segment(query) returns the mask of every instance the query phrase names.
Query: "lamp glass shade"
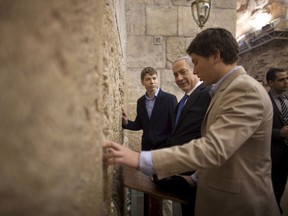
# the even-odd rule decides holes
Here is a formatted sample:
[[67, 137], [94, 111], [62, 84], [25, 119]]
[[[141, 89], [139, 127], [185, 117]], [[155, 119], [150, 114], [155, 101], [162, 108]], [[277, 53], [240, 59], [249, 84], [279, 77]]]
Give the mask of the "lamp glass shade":
[[211, 8], [211, 0], [197, 0], [193, 2], [192, 1], [191, 7], [192, 15], [194, 20], [200, 28], [203, 28], [205, 23], [206, 23], [209, 17]]

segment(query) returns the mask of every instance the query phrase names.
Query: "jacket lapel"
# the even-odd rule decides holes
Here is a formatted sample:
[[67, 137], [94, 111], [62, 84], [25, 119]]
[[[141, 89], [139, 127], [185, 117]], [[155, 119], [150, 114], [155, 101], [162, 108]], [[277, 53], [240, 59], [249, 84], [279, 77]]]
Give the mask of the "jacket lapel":
[[281, 113], [276, 103], [275, 102], [271, 93], [271, 91], [268, 92], [268, 93], [272, 103], [274, 112], [274, 116], [278, 116], [277, 117], [280, 123], [281, 121], [284, 126], [284, 124], [281, 117]]
[[222, 93], [230, 84], [234, 79], [241, 75], [246, 74], [245, 70], [241, 67], [238, 70], [229, 76], [225, 78], [216, 91], [214, 95], [211, 99], [211, 101], [209, 105], [203, 121], [204, 122], [205, 122], [208, 115], [216, 100], [220, 97]]
[[[178, 124], [174, 126], [174, 128], [173, 132], [177, 129], [180, 123], [185, 117], [187, 114], [189, 110], [189, 107], [193, 106], [193, 105], [198, 97], [201, 91], [204, 87], [204, 86], [203, 82], [198, 88], [196, 88], [188, 98], [185, 105], [184, 106], [181, 112], [179, 119], [177, 123]], [[175, 110], [175, 116], [177, 115], [177, 111], [179, 106], [179, 102]], [[175, 119], [176, 119], [175, 117], [173, 122], [175, 123]]]
[[145, 101], [145, 96], [146, 95], [142, 96], [139, 102], [139, 108], [141, 114], [142, 112], [145, 117], [147, 121], [149, 121], [149, 117], [147, 111]]
[[[158, 113], [158, 111], [161, 107], [161, 103], [163, 95], [163, 93], [161, 89], [160, 88], [157, 96], [156, 99], [151, 115], [150, 120], [151, 120], [156, 117], [153, 116], [156, 115], [153, 113]], [[148, 113], [147, 116], [148, 118]], [[146, 112], [147, 114], [147, 111]]]

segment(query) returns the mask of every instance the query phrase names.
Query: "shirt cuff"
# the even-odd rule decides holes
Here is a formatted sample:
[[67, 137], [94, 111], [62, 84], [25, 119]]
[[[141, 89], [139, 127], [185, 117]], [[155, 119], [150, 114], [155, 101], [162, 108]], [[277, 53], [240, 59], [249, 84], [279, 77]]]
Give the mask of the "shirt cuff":
[[139, 167], [140, 171], [144, 173], [146, 175], [151, 177], [153, 174], [157, 174], [156, 173], [153, 167], [152, 156], [151, 151], [141, 151], [140, 156], [140, 160]]
[[197, 184], [198, 180], [198, 178], [196, 174], [195, 173], [191, 175], [191, 177], [195, 184]]

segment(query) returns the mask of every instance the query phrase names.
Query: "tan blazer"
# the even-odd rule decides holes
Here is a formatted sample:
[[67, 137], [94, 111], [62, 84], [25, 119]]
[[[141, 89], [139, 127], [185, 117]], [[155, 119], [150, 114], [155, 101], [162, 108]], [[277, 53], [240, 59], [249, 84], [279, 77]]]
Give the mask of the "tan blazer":
[[273, 113], [271, 101], [265, 89], [254, 79], [248, 75], [242, 67], [236, 72], [226, 78], [221, 84], [212, 99], [203, 122], [202, 129], [202, 138], [195, 140], [183, 145], [152, 152], [152, 160], [159, 179], [181, 173], [193, 170], [198, 170], [199, 179], [196, 200], [196, 216], [276, 216], [280, 215], [273, 193], [271, 178], [270, 145], [272, 126], [272, 117]]

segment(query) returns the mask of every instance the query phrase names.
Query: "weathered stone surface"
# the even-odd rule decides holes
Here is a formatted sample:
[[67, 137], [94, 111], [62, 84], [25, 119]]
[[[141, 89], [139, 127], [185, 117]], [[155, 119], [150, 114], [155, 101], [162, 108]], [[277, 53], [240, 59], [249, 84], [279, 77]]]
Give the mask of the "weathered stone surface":
[[167, 39], [167, 64], [170, 63], [167, 66], [167, 68], [171, 68], [171, 63], [173, 63], [179, 57], [187, 55], [186, 50], [188, 47], [191, 41], [191, 40], [186, 38], [180, 37], [170, 37], [168, 38]]
[[196, 35], [196, 26], [197, 26], [194, 20], [192, 15], [191, 8], [189, 7], [178, 7], [178, 36], [181, 37], [195, 37]]
[[85, 215], [104, 215], [103, 206], [103, 196], [102, 147], [103, 133], [102, 129], [103, 116], [101, 104], [103, 104], [101, 78], [103, 73], [102, 54], [102, 31], [103, 1], [84, 0], [80, 1], [46, 1], [31, 0], [27, 2], [1, 1], [0, 32], [1, 37], [0, 50], [0, 120], [0, 141], [1, 145], [0, 158], [0, 215], [7, 215], [20, 216], [26, 215], [33, 216], [68, 215], [72, 216]]
[[[128, 88], [134, 87], [134, 88], [139, 90], [143, 90], [144, 87], [142, 86], [141, 81], [141, 72], [144, 68], [144, 67], [142, 68], [131, 68], [127, 70], [127, 81], [129, 81], [125, 84], [129, 87]], [[147, 67], [149, 66], [148, 64]]]
[[224, 28], [231, 32], [235, 37], [236, 33], [236, 27], [235, 22], [230, 21], [232, 20], [236, 21], [237, 14], [235, 9], [219, 9], [213, 8], [213, 10], [211, 10], [210, 17], [205, 25], [203, 29], [209, 28], [212, 27], [219, 27]]
[[177, 35], [177, 9], [176, 7], [166, 6], [160, 6], [154, 5], [152, 6], [148, 5], [150, 6], [146, 6], [146, 14], [147, 34], [150, 35], [173, 36]]
[[[123, 59], [124, 51], [126, 51], [121, 48], [125, 47], [120, 42], [125, 42], [125, 38], [120, 39], [119, 37], [124, 34], [120, 34], [119, 29], [124, 24], [119, 20], [115, 21], [116, 17], [122, 17], [121, 13], [125, 13], [125, 11], [115, 10], [115, 6], [113, 1], [109, 1], [105, 3], [104, 14], [103, 41], [103, 58], [104, 70], [99, 73], [99, 81], [102, 85], [102, 93], [98, 96], [104, 99], [102, 103], [98, 105], [100, 108], [100, 112], [103, 117], [103, 121], [99, 122], [96, 127], [99, 131], [99, 125], [101, 125], [104, 134], [105, 140], [110, 140], [125, 144], [122, 131], [122, 108], [124, 105], [124, 82], [126, 78], [123, 71], [126, 71], [125, 67], [125, 63]], [[117, 180], [123, 175], [122, 169], [115, 169], [117, 168], [112, 166], [107, 169], [103, 169], [104, 173], [103, 181], [105, 182], [104, 187], [103, 202], [105, 207], [104, 209], [104, 215], [117, 215], [122, 214], [126, 211], [125, 207], [124, 192], [124, 187], [122, 182]], [[116, 16], [116, 11], [121, 14]]]
[[212, 10], [217, 8], [220, 9], [235, 9], [237, 5], [237, 0], [220, 0], [214, 1], [212, 0]]
[[241, 55], [239, 62], [239, 64], [243, 66], [246, 70], [248, 74], [249, 74], [256, 79], [260, 79], [264, 80], [264, 83], [266, 83], [265, 76], [266, 76], [266, 72], [272, 67], [284, 68], [288, 68], [288, 64], [287, 60], [288, 56], [288, 41], [286, 40], [275, 40], [271, 42], [263, 45], [245, 53]]
[[154, 3], [157, 5], [167, 5], [165, 6], [169, 5], [173, 5], [172, 4], [171, 0], [154, 0]]
[[154, 2], [154, 0], [126, 0], [127, 5], [130, 3], [145, 4], [153, 4]]
[[[145, 91], [144, 88], [139, 89], [141, 88], [139, 88], [140, 86], [138, 88], [132, 87], [134, 88], [129, 88], [127, 92], [127, 96], [129, 99], [129, 101], [132, 101], [129, 103], [134, 103], [132, 104], [136, 103], [139, 98], [143, 95], [144, 95]], [[128, 110], [128, 111], [133, 113], [136, 112], [136, 108], [135, 110]], [[135, 101], [135, 102], [131, 102], [133, 101]]]
[[152, 36], [128, 36], [127, 51], [127, 63], [130, 67], [143, 68], [148, 66], [148, 65], [155, 68], [163, 68], [165, 65], [165, 43], [159, 44], [154, 45], [154, 37]]
[[191, 4], [193, 1], [194, 0], [187, 1], [189, 0], [182, 1], [184, 0], [172, 0], [172, 2], [174, 5], [181, 6], [191, 6]]
[[145, 33], [145, 5], [141, 4], [127, 4], [126, 9], [127, 30], [127, 34], [134, 35], [144, 35]]

